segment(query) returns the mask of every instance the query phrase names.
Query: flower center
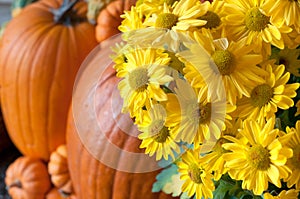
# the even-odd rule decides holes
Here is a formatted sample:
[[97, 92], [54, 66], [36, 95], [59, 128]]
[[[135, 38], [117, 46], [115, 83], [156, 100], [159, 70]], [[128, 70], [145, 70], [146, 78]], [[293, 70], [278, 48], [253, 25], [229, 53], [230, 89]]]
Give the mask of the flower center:
[[202, 169], [198, 167], [198, 165], [194, 163], [195, 164], [190, 165], [189, 167], [188, 174], [191, 180], [196, 183], [199, 184], [203, 183], [202, 182], [201, 177], [201, 173], [202, 175], [203, 171]]
[[290, 160], [293, 166], [296, 168], [300, 169], [300, 145], [296, 146], [293, 150], [293, 156]]
[[207, 103], [206, 105], [200, 105], [197, 103], [193, 103], [195, 104], [190, 104], [187, 109], [187, 115], [190, 121], [194, 124], [199, 124], [197, 123], [203, 124], [209, 122], [211, 117], [211, 103]]
[[261, 107], [268, 103], [273, 96], [273, 89], [267, 84], [261, 84], [263, 85], [259, 85], [254, 88], [251, 93], [251, 97], [250, 99], [253, 105], [257, 107]]
[[224, 149], [222, 146], [224, 143], [229, 143], [229, 142], [228, 140], [224, 138], [220, 138], [216, 143], [213, 148], [213, 151], [219, 154], [220, 155], [224, 154], [225, 153], [229, 152], [229, 151]]
[[183, 62], [181, 62], [175, 54], [174, 52], [168, 52], [169, 56], [170, 56], [171, 60], [169, 64], [169, 66], [180, 72], [182, 74], [183, 74], [183, 70], [184, 66], [185, 66]]
[[149, 129], [152, 140], [153, 138], [156, 142], [163, 143], [164, 143], [170, 134], [168, 128], [164, 126], [164, 121], [162, 120], [154, 120], [156, 121], [152, 122], [150, 129]]
[[245, 23], [247, 28], [252, 31], [260, 31], [267, 27], [267, 26], [269, 22], [270, 17], [268, 17], [261, 13], [261, 11], [256, 7], [252, 8], [247, 12], [247, 13], [245, 17]]
[[227, 50], [216, 50], [212, 56], [212, 57], [219, 70], [219, 72], [223, 75], [227, 75], [231, 74], [234, 70], [235, 66], [234, 61], [234, 56]]
[[249, 149], [248, 158], [249, 162], [251, 166], [259, 170], [266, 170], [269, 168], [270, 164], [270, 160], [269, 155], [270, 157], [269, 151], [260, 145], [254, 145], [256, 146], [252, 146], [250, 150]]
[[199, 19], [207, 21], [207, 23], [203, 26], [202, 27], [209, 29], [215, 28], [219, 26], [221, 22], [220, 18], [219, 17], [216, 13], [209, 11], [207, 11], [207, 13], [199, 18]]
[[161, 28], [165, 28], [170, 29], [177, 23], [178, 19], [179, 18], [175, 15], [170, 13], [162, 13], [158, 15], [155, 25], [155, 27]]
[[137, 91], [142, 91], [146, 89], [147, 88], [147, 84], [149, 79], [148, 74], [148, 72], [146, 68], [136, 68], [138, 69], [134, 69], [131, 73], [130, 71], [128, 79], [129, 83], [129, 84], [131, 88]]

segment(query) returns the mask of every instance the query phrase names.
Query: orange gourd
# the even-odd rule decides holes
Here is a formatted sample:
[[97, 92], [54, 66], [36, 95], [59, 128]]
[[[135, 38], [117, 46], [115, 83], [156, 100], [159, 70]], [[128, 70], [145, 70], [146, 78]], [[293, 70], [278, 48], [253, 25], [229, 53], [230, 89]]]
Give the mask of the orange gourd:
[[62, 5], [62, 0], [40, 0], [25, 7], [19, 15], [11, 20], [7, 26], [1, 39], [0, 54], [0, 74], [1, 100], [5, 122], [7, 126], [10, 137], [21, 153], [28, 156], [41, 158], [48, 162], [51, 153], [60, 145], [65, 143], [65, 132], [68, 108], [72, 97], [72, 89], [76, 74], [82, 62], [86, 56], [97, 44], [94, 38], [95, 32], [93, 26], [87, 22], [86, 17], [87, 8], [85, 1], [71, 0], [71, 4], [66, 2]]
[[38, 159], [29, 157], [20, 157], [11, 164], [6, 171], [5, 182], [9, 193], [13, 199], [44, 199], [46, 194], [51, 188], [51, 184], [50, 180], [45, 163]]
[[124, 13], [125, 10], [130, 10], [131, 6], [133, 6], [136, 2], [136, 0], [115, 0], [109, 4], [100, 12], [97, 18], [96, 34], [96, 38], [98, 42], [100, 42], [104, 40], [109, 38], [111, 36], [119, 33], [118, 27], [121, 23], [123, 19], [119, 16]]
[[66, 145], [61, 145], [51, 154], [49, 163], [48, 164], [48, 171], [51, 177], [51, 181], [56, 188], [57, 188], [59, 192], [66, 195], [70, 195], [73, 191], [72, 183], [70, 177], [68, 167], [67, 156], [67, 152]]
[[47, 194], [45, 199], [76, 199], [75, 195], [71, 195], [71, 196], [61, 194], [57, 188], [52, 188]]
[[[102, 128], [101, 132], [93, 132], [91, 128], [86, 132], [89, 143], [93, 148], [86, 148], [82, 141], [83, 136], [79, 136], [73, 117], [73, 109], [70, 110], [67, 129], [67, 139], [68, 161], [71, 177], [75, 193], [78, 199], [94, 199], [98, 198], [105, 199], [164, 199], [172, 197], [161, 192], [157, 193], [152, 193], [152, 186], [155, 181], [156, 175], [161, 171], [157, 170], [149, 172], [144, 172], [138, 173], [139, 166], [141, 166], [141, 162], [136, 162], [128, 160], [124, 155], [126, 151], [137, 154], [138, 153], [144, 154], [143, 150], [139, 148], [140, 140], [136, 137], [130, 135], [121, 130], [119, 126], [126, 126], [126, 129], [134, 134], [138, 132], [133, 124], [128, 122], [130, 120], [129, 116], [112, 110], [112, 105], [118, 105], [122, 104], [122, 100], [118, 94], [117, 84], [119, 80], [116, 76], [115, 70], [111, 66], [103, 72], [98, 85], [92, 88], [82, 102], [85, 107], [94, 107], [96, 111], [95, 113], [98, 121], [88, 120], [84, 121], [84, 125], [92, 128], [92, 122], [97, 122]], [[121, 171], [110, 167], [99, 160], [106, 157], [120, 165], [124, 164], [137, 172], [131, 172]], [[109, 148], [109, 143], [113, 143], [114, 145], [122, 150], [119, 155], [115, 155]], [[104, 152], [97, 159], [88, 151], [93, 149], [93, 151]], [[89, 95], [95, 89], [96, 96]]]

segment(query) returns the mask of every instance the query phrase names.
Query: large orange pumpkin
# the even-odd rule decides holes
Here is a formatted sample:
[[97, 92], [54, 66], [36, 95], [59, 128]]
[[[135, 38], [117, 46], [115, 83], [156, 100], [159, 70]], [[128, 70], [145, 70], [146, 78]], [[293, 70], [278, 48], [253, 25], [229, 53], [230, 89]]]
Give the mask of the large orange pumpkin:
[[[160, 171], [156, 169], [150, 171], [142, 170], [146, 163], [138, 159], [134, 160], [129, 158], [128, 154], [141, 154], [145, 155], [143, 150], [139, 149], [140, 141], [135, 135], [139, 133], [127, 114], [122, 114], [118, 109], [122, 104], [122, 100], [118, 94], [119, 92], [117, 88], [118, 80], [114, 69], [110, 65], [102, 74], [99, 81], [94, 83], [87, 82], [91, 89], [82, 93], [80, 103], [84, 108], [84, 112], [78, 112], [75, 101], [69, 115], [67, 130], [67, 141], [68, 163], [75, 194], [78, 199], [94, 199], [98, 198], [105, 199], [152, 199], [173, 198], [163, 193], [152, 193], [152, 186], [155, 181], [155, 177]], [[104, 67], [106, 63], [98, 59], [94, 59], [86, 65], [98, 67]], [[95, 109], [95, 113], [96, 121], [92, 119], [94, 114], [86, 115], [85, 110]], [[83, 117], [79, 124], [75, 118], [78, 113]], [[101, 130], [97, 132], [93, 129], [97, 122]], [[82, 72], [85, 78], [94, 78], [86, 73]], [[117, 152], [112, 150], [112, 145], [117, 148]], [[84, 78], [79, 77], [80, 80], [85, 81]], [[76, 94], [72, 100], [77, 99]], [[81, 128], [86, 126], [85, 130]], [[103, 54], [104, 58], [107, 55]]]
[[121, 17], [125, 10], [130, 10], [131, 6], [133, 6], [136, 2], [136, 0], [116, 0], [107, 5], [107, 7], [100, 12], [97, 18], [96, 34], [96, 38], [98, 42], [102, 42], [103, 40], [107, 39], [112, 35], [119, 33], [118, 27], [121, 23], [123, 19]]
[[14, 162], [9, 166], [6, 172], [5, 182], [9, 193], [13, 199], [44, 199], [47, 192], [50, 190], [51, 186], [50, 178], [47, 172], [47, 168], [45, 163], [38, 159], [29, 157], [20, 157]]
[[19, 150], [25, 155], [41, 158], [47, 162], [51, 152], [55, 150], [59, 145], [65, 143], [65, 132], [68, 108], [71, 100], [73, 84], [78, 68], [86, 56], [97, 44], [94, 38], [95, 31], [93, 26], [86, 21], [86, 12], [87, 8], [85, 2], [75, 0], [70, 3], [65, 3], [63, 7], [61, 0], [41, 0], [28, 6], [16, 17], [10, 21], [6, 28], [1, 42], [0, 51], [0, 72], [1, 94], [1, 101], [3, 109], [3, 113], [10, 137]]

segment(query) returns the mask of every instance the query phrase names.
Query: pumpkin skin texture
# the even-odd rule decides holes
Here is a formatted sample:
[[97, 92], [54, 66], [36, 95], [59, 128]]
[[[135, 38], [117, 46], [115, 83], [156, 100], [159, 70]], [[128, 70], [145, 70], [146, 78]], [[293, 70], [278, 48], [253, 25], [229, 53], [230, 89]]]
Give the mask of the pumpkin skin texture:
[[8, 168], [6, 172], [5, 182], [9, 193], [13, 199], [44, 199], [46, 193], [50, 190], [51, 186], [50, 180], [45, 163], [39, 159], [28, 157], [23, 156], [14, 161]]
[[[95, 107], [99, 125], [103, 127], [102, 132], [97, 132], [89, 134], [91, 143], [94, 147], [95, 151], [105, 151], [102, 157], [95, 158], [82, 143], [82, 137], [79, 137], [73, 117], [74, 111], [70, 108], [67, 130], [67, 140], [68, 160], [69, 168], [75, 194], [78, 199], [83, 199], [87, 198], [92, 199], [141, 199], [167, 199], [172, 197], [161, 192], [157, 193], [152, 193], [152, 186], [156, 179], [155, 179], [160, 170], [156, 170], [149, 172], [137, 173], [120, 171], [107, 166], [98, 160], [105, 155], [111, 157], [112, 161], [117, 161], [119, 165], [124, 164], [130, 165], [133, 168], [137, 168], [140, 163], [131, 161], [127, 159], [123, 156], [124, 151], [128, 151], [134, 153], [145, 153], [139, 147], [140, 143], [139, 139], [122, 131], [118, 125], [122, 123], [125, 125], [126, 121], [130, 120], [129, 116], [120, 112], [116, 113], [111, 109], [112, 103], [122, 105], [122, 100], [118, 93], [117, 85], [119, 80], [116, 76], [115, 70], [110, 66], [103, 72], [96, 89], [95, 101], [93, 97], [86, 97], [84, 104], [89, 104]], [[123, 150], [118, 157], [114, 156], [107, 146], [108, 141], [112, 143]], [[137, 131], [134, 125], [129, 124], [126, 128], [132, 131]], [[102, 140], [99, 135], [103, 133], [108, 139]], [[120, 123], [117, 124], [113, 118], [117, 118]], [[87, 122], [83, 123], [88, 126], [93, 126]]]
[[49, 163], [48, 164], [48, 171], [51, 177], [51, 181], [56, 188], [61, 192], [65, 193], [66, 194], [71, 194], [73, 191], [72, 183], [70, 177], [68, 168], [67, 155], [67, 150], [66, 145], [61, 145], [55, 150], [57, 151], [52, 152]]
[[61, 194], [57, 188], [53, 188], [47, 193], [46, 198], [47, 199], [76, 199], [75, 195], [68, 196], [66, 195]]
[[136, 2], [136, 0], [115, 0], [109, 4], [100, 12], [97, 18], [96, 34], [96, 38], [98, 42], [105, 41], [103, 40], [107, 39], [111, 36], [119, 33], [118, 27], [121, 23], [123, 19], [119, 16], [123, 14], [125, 10], [130, 10], [131, 6], [133, 6]]
[[3, 36], [0, 48], [0, 68], [1, 100], [5, 122], [7, 126], [9, 134], [13, 142], [22, 154], [43, 159], [48, 162], [51, 153], [60, 145], [65, 143], [65, 132], [68, 109], [71, 99], [74, 80], [81, 63], [89, 52], [97, 45], [94, 35], [95, 34], [94, 27], [85, 20], [87, 7], [85, 2], [80, 2], [75, 5], [73, 9], [77, 13], [72, 15], [72, 20], [77, 17], [79, 22], [69, 24], [67, 20], [61, 21], [57, 23], [54, 20], [54, 16], [51, 10], [59, 8], [62, 3], [60, 0], [41, 0], [25, 7], [19, 15], [11, 20], [7, 26]]

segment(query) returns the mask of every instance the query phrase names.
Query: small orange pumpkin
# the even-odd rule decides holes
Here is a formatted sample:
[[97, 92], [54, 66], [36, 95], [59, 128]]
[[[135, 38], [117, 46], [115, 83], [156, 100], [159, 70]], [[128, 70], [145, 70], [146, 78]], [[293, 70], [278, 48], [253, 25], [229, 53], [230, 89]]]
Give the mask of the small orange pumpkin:
[[14, 161], [8, 168], [6, 172], [5, 182], [9, 193], [13, 199], [44, 199], [47, 192], [50, 190], [51, 186], [50, 177], [49, 177], [45, 163], [38, 159], [29, 157], [25, 157], [23, 156]]
[[58, 191], [64, 194], [69, 195], [73, 192], [73, 189], [68, 168], [67, 156], [67, 152], [66, 145], [61, 145], [51, 154], [49, 163], [48, 164], [48, 171], [51, 177], [51, 181], [56, 188], [58, 188]]
[[96, 34], [96, 38], [98, 42], [100, 42], [106, 39], [107, 39], [111, 36], [119, 33], [118, 27], [121, 23], [123, 19], [119, 16], [124, 13], [125, 10], [130, 10], [131, 6], [135, 4], [137, 0], [116, 0], [112, 2], [105, 8], [100, 12], [97, 18]]
[[57, 188], [53, 188], [47, 193], [46, 198], [47, 199], [76, 199], [75, 195], [66, 196], [66, 195], [61, 194]]

